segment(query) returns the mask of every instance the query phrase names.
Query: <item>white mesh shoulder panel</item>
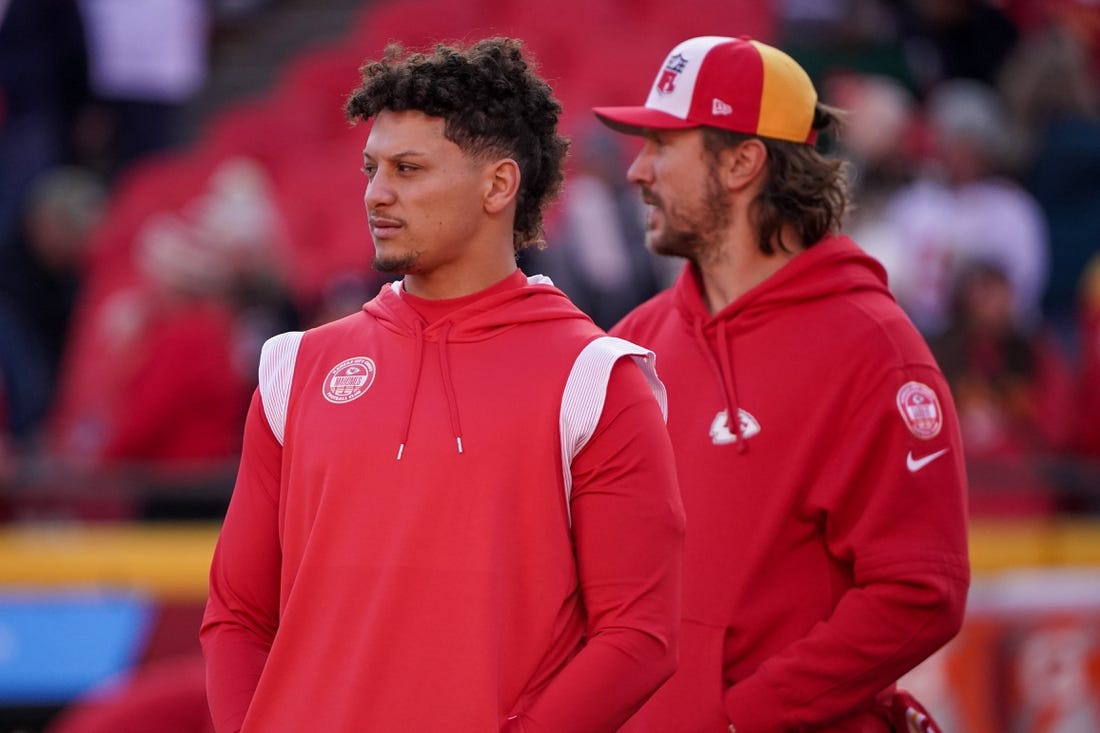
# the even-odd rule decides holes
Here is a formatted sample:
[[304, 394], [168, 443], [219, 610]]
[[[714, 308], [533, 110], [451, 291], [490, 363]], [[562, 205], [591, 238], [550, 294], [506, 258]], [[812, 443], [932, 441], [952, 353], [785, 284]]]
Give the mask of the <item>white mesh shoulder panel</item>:
[[568, 511], [570, 505], [572, 488], [571, 464], [590, 439], [598, 423], [606, 397], [606, 391], [611, 371], [615, 363], [624, 356], [632, 357], [644, 373], [664, 416], [667, 421], [667, 399], [665, 389], [657, 376], [655, 366], [656, 357], [652, 352], [623, 339], [606, 336], [593, 340], [579, 354], [572, 368], [563, 393], [560, 414], [560, 430], [566, 506]]
[[291, 382], [303, 332], [286, 332], [268, 339], [263, 345], [259, 362], [259, 386], [264, 410], [269, 426], [279, 443], [283, 445]]

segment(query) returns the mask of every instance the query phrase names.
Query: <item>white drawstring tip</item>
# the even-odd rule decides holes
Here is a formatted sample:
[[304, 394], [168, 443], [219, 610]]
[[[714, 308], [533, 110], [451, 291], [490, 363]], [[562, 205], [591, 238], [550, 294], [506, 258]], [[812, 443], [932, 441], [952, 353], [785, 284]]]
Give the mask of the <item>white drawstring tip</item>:
[[400, 461], [402, 458], [405, 445], [404, 443], [401, 443], [398, 450], [396, 460]]
[[462, 440], [460, 436], [456, 436], [456, 441], [459, 455], [460, 454], [464, 453], [463, 452]]

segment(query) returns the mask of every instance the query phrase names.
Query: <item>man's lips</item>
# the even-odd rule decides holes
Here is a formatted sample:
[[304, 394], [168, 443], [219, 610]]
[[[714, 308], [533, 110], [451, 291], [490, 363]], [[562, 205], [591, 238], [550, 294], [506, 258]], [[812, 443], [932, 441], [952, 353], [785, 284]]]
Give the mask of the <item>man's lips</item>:
[[394, 233], [404, 225], [398, 220], [382, 218], [371, 218], [369, 221], [371, 231], [374, 236], [383, 238]]
[[646, 207], [645, 216], [646, 229], [653, 229], [656, 225], [656, 218], [660, 215], [661, 209], [659, 198], [647, 189], [641, 189], [641, 198]]

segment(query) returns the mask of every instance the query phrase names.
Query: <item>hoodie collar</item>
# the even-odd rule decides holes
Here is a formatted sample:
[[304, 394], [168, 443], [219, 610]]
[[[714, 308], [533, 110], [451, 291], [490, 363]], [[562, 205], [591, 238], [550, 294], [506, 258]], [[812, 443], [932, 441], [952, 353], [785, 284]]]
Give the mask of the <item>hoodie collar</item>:
[[562, 319], [586, 318], [549, 279], [541, 275], [527, 276], [519, 270], [497, 284], [477, 293], [460, 298], [433, 302], [418, 298], [419, 304], [428, 304], [430, 324], [410, 301], [415, 297], [403, 291], [400, 281], [385, 284], [377, 296], [363, 305], [363, 310], [393, 332], [408, 336], [415, 335], [415, 324], [419, 323], [427, 340], [435, 341], [445, 325], [449, 323], [449, 341], [457, 343], [483, 340], [525, 323]]
[[475, 303], [482, 298], [504, 292], [511, 289], [520, 288], [527, 284], [527, 278], [521, 271], [517, 270], [505, 278], [485, 289], [471, 294], [455, 298], [443, 299], [429, 299], [414, 295], [405, 289], [402, 281], [398, 281], [391, 286], [398, 293], [399, 297], [421, 316], [427, 326], [454, 312]]
[[364, 311], [392, 333], [412, 340], [416, 365], [396, 457], [400, 461], [405, 456], [414, 408], [423, 369], [426, 342], [438, 342], [440, 375], [446, 398], [450, 423], [458, 453], [464, 453], [460, 414], [450, 368], [450, 349], [452, 343], [471, 343], [495, 337], [525, 323], [566, 319], [587, 319], [549, 279], [540, 275], [528, 277], [518, 270], [513, 275], [480, 292], [459, 298], [440, 301], [428, 301], [404, 292], [399, 281], [384, 285], [378, 295], [362, 307]]
[[743, 316], [763, 316], [774, 308], [860, 290], [879, 291], [891, 297], [887, 285], [886, 272], [880, 263], [868, 255], [848, 237], [843, 235], [830, 235], [799, 254], [772, 275], [713, 315], [709, 313], [703, 293], [700, 274], [696, 266], [688, 262], [675, 285], [675, 302], [683, 317], [691, 324], [700, 319], [709, 327], [718, 322], [728, 322]]

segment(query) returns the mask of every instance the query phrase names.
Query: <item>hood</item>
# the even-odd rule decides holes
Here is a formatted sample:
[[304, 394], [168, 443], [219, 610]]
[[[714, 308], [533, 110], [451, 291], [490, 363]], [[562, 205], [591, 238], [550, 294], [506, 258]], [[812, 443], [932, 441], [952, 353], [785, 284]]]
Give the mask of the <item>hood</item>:
[[703, 294], [699, 272], [694, 265], [687, 265], [674, 286], [674, 304], [711, 368], [713, 377], [720, 386], [725, 399], [729, 425], [737, 431], [737, 451], [743, 454], [747, 450], [735, 375], [735, 359], [731, 335], [763, 324], [779, 311], [812, 301], [860, 291], [878, 292], [892, 298], [888, 289], [886, 272], [879, 262], [868, 255], [846, 236], [834, 235], [826, 238], [799, 254], [774, 274], [715, 314], [709, 314]]
[[458, 454], [464, 453], [461, 420], [450, 369], [449, 347], [453, 343], [468, 343], [486, 340], [528, 323], [570, 319], [591, 320], [572, 304], [565, 294], [554, 286], [549, 278], [539, 275], [528, 277], [518, 270], [504, 282], [490, 288], [483, 296], [463, 299], [463, 303], [429, 324], [402, 298], [400, 281], [384, 285], [378, 295], [363, 306], [364, 311], [393, 333], [410, 338], [413, 342], [417, 367], [408, 399], [408, 403], [395, 459], [402, 460], [405, 454], [420, 380], [424, 365], [424, 344], [428, 341], [439, 342], [440, 374], [446, 397], [450, 422]]
[[435, 340], [444, 332], [449, 342], [474, 342], [490, 338], [527, 323], [566, 319], [591, 320], [576, 308], [564, 293], [552, 284], [550, 279], [541, 275], [527, 276], [518, 271], [509, 278], [516, 286], [486, 295], [458, 308], [430, 324], [426, 324], [419, 314], [400, 297], [401, 281], [384, 284], [378, 295], [364, 305], [363, 309], [385, 327], [398, 334]]
[[857, 291], [876, 291], [891, 297], [885, 270], [879, 262], [865, 253], [854, 241], [844, 235], [832, 235], [798, 255], [773, 275], [712, 316], [708, 311], [703, 297], [698, 271], [691, 265], [685, 267], [674, 287], [676, 307], [687, 322], [692, 324], [701, 320], [707, 332], [722, 322], [735, 330], [756, 325], [762, 320], [767, 320], [772, 312], [797, 304]]

